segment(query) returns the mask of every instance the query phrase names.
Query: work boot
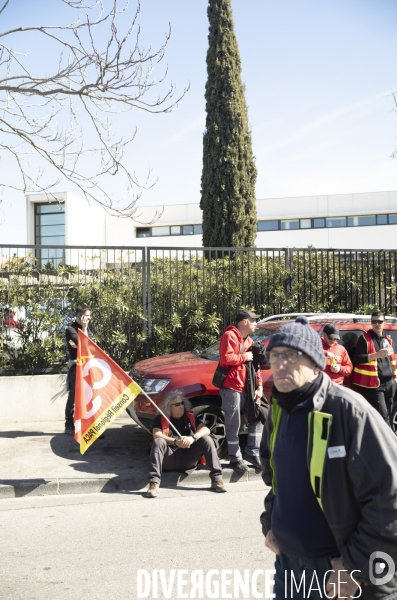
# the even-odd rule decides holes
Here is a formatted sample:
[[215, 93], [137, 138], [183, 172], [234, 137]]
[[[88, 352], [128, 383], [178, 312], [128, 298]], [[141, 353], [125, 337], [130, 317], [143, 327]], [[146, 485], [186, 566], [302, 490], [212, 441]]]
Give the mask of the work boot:
[[234, 462], [231, 462], [230, 464], [231, 468], [232, 468], [236, 471], [243, 473], [245, 473], [249, 471], [249, 467], [246, 465], [242, 459], [239, 460]]
[[212, 481], [211, 485], [211, 489], [213, 489], [218, 493], [222, 493], [227, 492], [223, 480], [215, 480], [217, 481]]
[[245, 453], [243, 453], [243, 456], [244, 460], [252, 465], [257, 469], [262, 470], [262, 466], [258, 455], [249, 455]]
[[158, 496], [159, 484], [153, 482], [149, 482], [149, 487], [146, 493], [146, 497], [149, 498], [154, 498]]
[[72, 424], [65, 424], [65, 428], [64, 432], [67, 436], [68, 435], [74, 436], [75, 432], [74, 425]]

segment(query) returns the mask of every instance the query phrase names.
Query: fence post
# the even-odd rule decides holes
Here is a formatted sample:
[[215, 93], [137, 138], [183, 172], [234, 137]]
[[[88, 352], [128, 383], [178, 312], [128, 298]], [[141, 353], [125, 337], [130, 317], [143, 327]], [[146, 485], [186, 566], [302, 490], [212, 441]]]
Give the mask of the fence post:
[[151, 320], [151, 277], [150, 254], [150, 250], [147, 246], [142, 249], [142, 292], [143, 314], [144, 319], [143, 324], [143, 332], [145, 340], [143, 346], [143, 358], [150, 358], [152, 353], [151, 348], [152, 323]]
[[286, 294], [289, 294], [292, 288], [292, 284], [293, 282], [292, 278], [293, 258], [293, 253], [290, 248], [286, 247], [285, 249], [284, 247], [285, 259], [285, 268], [287, 272], [287, 276], [285, 282], [285, 290]]
[[147, 300], [146, 283], [146, 247], [143, 247], [142, 250], [141, 264], [142, 274], [142, 304], [143, 326], [143, 333], [144, 337], [143, 350], [143, 357], [144, 359], [148, 358], [147, 339], [147, 331], [148, 327], [147, 320], [147, 305], [146, 298]]
[[147, 305], [147, 352], [149, 359], [152, 355], [152, 346], [151, 342], [152, 330], [152, 312], [151, 289], [151, 269], [150, 248], [147, 248], [146, 265], [147, 274], [146, 279], [146, 283], [147, 291], [146, 289]]

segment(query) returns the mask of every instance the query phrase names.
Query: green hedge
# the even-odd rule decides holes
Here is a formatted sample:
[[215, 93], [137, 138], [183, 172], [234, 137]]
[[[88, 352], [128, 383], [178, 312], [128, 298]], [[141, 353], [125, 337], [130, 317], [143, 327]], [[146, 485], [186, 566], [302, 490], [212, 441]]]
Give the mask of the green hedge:
[[97, 343], [117, 362], [126, 369], [145, 356], [206, 347], [217, 340], [225, 327], [232, 322], [237, 308], [244, 307], [258, 311], [264, 316], [278, 313], [318, 311], [368, 313], [375, 305], [383, 306], [390, 315], [396, 313], [395, 253], [335, 253], [331, 251], [262, 251], [221, 253], [207, 255], [191, 254], [151, 259], [149, 271], [141, 263], [119, 260], [113, 269], [95, 268], [96, 262], [82, 270], [74, 266], [63, 265], [56, 268], [51, 264], [40, 269], [32, 256], [11, 259], [1, 270], [0, 285], [0, 307], [17, 307], [25, 311], [22, 327], [16, 334], [17, 344], [3, 335], [0, 342], [0, 370], [40, 369], [67, 365], [67, 356], [64, 335], [65, 326], [74, 320], [74, 309], [77, 304], [84, 303], [91, 307]]

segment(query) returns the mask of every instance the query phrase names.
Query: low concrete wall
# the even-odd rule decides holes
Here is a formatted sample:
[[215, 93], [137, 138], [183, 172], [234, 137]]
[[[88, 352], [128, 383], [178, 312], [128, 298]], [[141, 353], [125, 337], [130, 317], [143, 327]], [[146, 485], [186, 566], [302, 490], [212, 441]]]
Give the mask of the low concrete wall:
[[11, 422], [50, 421], [63, 420], [67, 396], [65, 384], [66, 380], [66, 374], [60, 375], [39, 375], [0, 377], [0, 422]]
[[[66, 390], [66, 374], [56, 375], [4, 376], [0, 377], [0, 429], [3, 422], [63, 421], [65, 417], [65, 409], [68, 392]], [[120, 417], [130, 417], [124, 410]]]
[[67, 394], [65, 383], [66, 381], [66, 375], [24, 375], [20, 377], [0, 377], [0, 423], [6, 421], [62, 421], [65, 417], [65, 409]]

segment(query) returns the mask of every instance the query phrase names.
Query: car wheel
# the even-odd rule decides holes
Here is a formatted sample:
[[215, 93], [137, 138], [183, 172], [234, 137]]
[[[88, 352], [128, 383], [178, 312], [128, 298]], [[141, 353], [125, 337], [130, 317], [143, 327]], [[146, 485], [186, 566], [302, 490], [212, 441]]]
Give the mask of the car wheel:
[[395, 401], [391, 412], [390, 420], [390, 424], [393, 431], [397, 436], [397, 401]]
[[210, 434], [214, 442], [217, 452], [219, 458], [223, 456], [227, 451], [226, 434], [223, 414], [221, 408], [215, 405], [200, 405], [194, 407], [192, 411], [195, 416], [200, 418], [205, 426], [210, 430]]

